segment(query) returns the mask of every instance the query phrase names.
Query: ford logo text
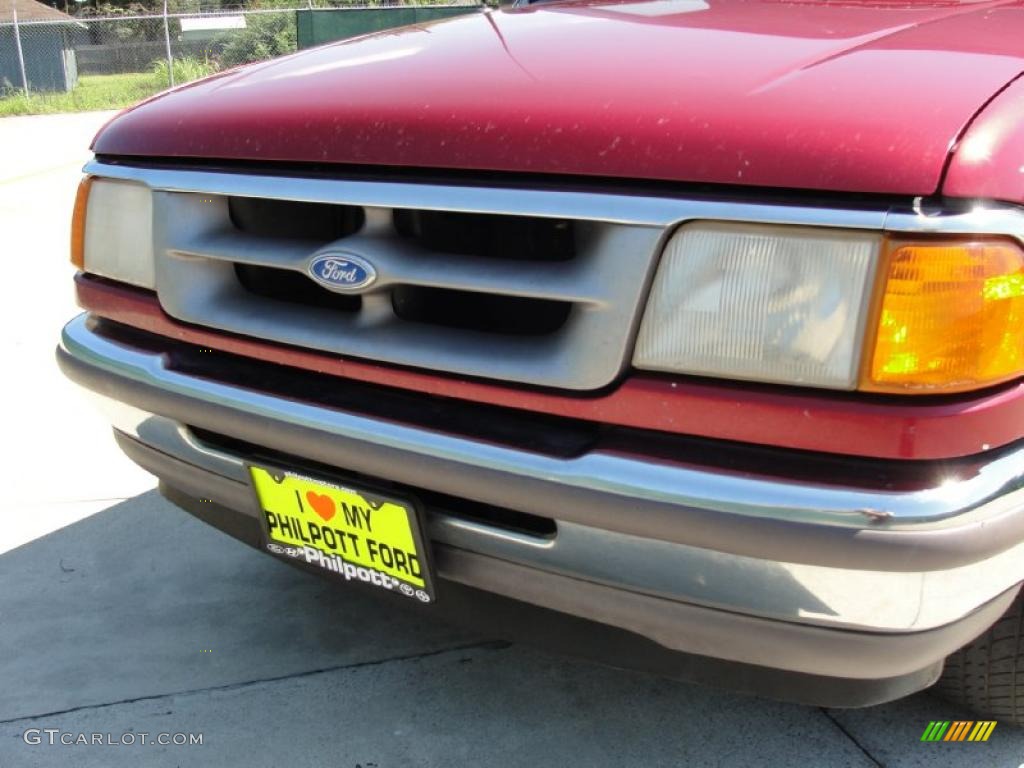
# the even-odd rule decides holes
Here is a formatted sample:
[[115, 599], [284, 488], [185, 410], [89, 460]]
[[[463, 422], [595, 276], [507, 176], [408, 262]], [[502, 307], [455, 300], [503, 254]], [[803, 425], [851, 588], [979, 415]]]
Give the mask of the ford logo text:
[[321, 253], [310, 261], [307, 271], [311, 278], [324, 287], [333, 291], [346, 293], [355, 292], [368, 286], [375, 281], [377, 274], [372, 264], [362, 258], [346, 252]]

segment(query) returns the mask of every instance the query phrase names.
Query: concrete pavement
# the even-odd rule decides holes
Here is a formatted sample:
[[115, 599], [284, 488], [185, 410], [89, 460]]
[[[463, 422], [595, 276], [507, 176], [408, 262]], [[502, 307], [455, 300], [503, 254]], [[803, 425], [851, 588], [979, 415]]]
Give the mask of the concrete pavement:
[[70, 215], [82, 165], [91, 155], [87, 147], [95, 131], [115, 113], [87, 113], [83, 114], [0, 119], [0, 248], [5, 274], [0, 289], [0, 358], [8, 363], [0, 381], [3, 395], [4, 427], [9, 439], [0, 444], [3, 466], [18, 469], [7, 473], [3, 494], [7, 509], [19, 509], [18, 515], [7, 515], [0, 541], [0, 553], [154, 486], [153, 480], [122, 457], [107, 437], [108, 429], [82, 393], [57, 373], [52, 351], [62, 324], [76, 312], [70, 280], [74, 272], [68, 260]]
[[[393, 603], [307, 576], [257, 553], [194, 520], [150, 491], [154, 482], [117, 453], [106, 427], [81, 394], [59, 376], [51, 359], [59, 325], [74, 313], [66, 255], [67, 220], [85, 144], [106, 115], [0, 119], [0, 249], [8, 269], [0, 306], [7, 371], [0, 381], [6, 440], [0, 451], [7, 471], [0, 545], [0, 766], [231, 765], [266, 766], [656, 766], [1018, 766], [1024, 763], [1024, 732], [1000, 724], [987, 744], [921, 744], [918, 740], [929, 719], [972, 719], [970, 715], [927, 695], [864, 711], [826, 711], [761, 700], [573, 661], [448, 626], [427, 612], [398, 610]], [[56, 729], [65, 734], [132, 734], [134, 745], [51, 745], [25, 743], [26, 729]], [[202, 745], [140, 745], [141, 733], [202, 733]]]

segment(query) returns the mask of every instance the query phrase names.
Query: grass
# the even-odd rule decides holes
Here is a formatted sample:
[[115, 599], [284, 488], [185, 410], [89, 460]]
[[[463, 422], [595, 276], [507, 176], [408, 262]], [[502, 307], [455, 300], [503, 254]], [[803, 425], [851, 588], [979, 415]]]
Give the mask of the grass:
[[32, 93], [26, 98], [19, 90], [0, 97], [0, 117], [22, 115], [93, 111], [127, 107], [167, 87], [166, 75], [162, 78], [153, 72], [121, 74], [81, 76], [75, 89], [66, 93]]
[[[179, 85], [211, 75], [217, 71], [217, 64], [209, 59], [204, 60], [193, 57], [174, 58], [173, 65], [174, 82]], [[168, 65], [166, 60], [162, 59], [154, 62], [151, 71], [158, 83], [168, 83]]]

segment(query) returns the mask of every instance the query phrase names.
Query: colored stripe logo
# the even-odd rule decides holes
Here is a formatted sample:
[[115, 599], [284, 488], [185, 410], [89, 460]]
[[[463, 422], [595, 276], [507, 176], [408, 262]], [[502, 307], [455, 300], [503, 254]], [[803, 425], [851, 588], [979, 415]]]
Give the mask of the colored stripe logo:
[[920, 739], [923, 742], [936, 742], [940, 741], [953, 742], [961, 742], [965, 741], [978, 742], [988, 741], [998, 721], [931, 721], [926, 728]]

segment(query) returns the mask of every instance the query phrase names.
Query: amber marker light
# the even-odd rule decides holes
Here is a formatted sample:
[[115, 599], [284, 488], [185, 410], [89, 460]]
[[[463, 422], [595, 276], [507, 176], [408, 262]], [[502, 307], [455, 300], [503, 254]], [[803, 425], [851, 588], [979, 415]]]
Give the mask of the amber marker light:
[[71, 231], [71, 263], [79, 269], [84, 271], [85, 261], [85, 236], [86, 218], [89, 195], [93, 177], [87, 175], [81, 181], [78, 187], [73, 212]]
[[882, 264], [883, 273], [875, 303], [874, 339], [869, 328], [860, 386], [861, 390], [903, 393], [963, 392], [1012, 379], [1024, 373], [1024, 253], [1019, 244], [1009, 238], [911, 239], [888, 239]]

